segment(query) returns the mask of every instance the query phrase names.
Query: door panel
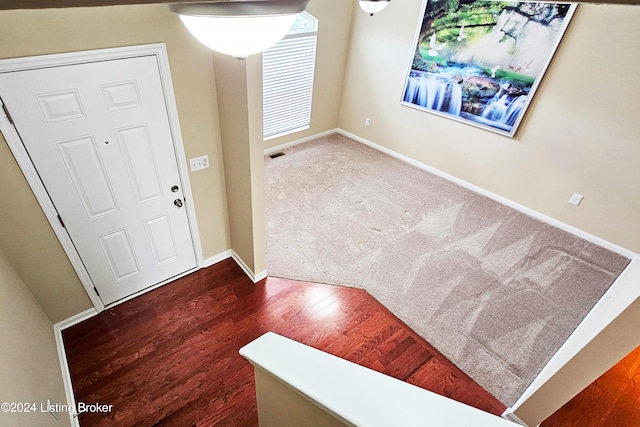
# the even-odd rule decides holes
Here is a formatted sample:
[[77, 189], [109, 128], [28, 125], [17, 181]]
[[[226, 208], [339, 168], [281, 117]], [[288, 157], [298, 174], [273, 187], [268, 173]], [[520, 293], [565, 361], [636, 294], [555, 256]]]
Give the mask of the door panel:
[[158, 172], [157, 165], [153, 153], [151, 142], [148, 131], [146, 126], [141, 125], [130, 128], [117, 130], [115, 131], [122, 153], [123, 158], [131, 183], [138, 204], [161, 197], [161, 183]]
[[108, 111], [112, 112], [129, 108], [135, 108], [141, 106], [138, 86], [135, 80], [130, 82], [123, 82], [106, 85], [102, 85], [103, 96], [107, 107]]
[[129, 237], [124, 229], [99, 237], [99, 240], [105, 257], [108, 263], [115, 280], [119, 281], [140, 272], [140, 270]]
[[[159, 71], [155, 55], [0, 74], [0, 95], [9, 109], [22, 140], [93, 282], [106, 305], [196, 267], [196, 262], [186, 209], [175, 205], [173, 200], [183, 200], [182, 189]], [[173, 186], [179, 189], [175, 192], [170, 191]]]
[[91, 135], [79, 138], [58, 142], [57, 145], [70, 179], [89, 219], [94, 219], [101, 216], [118, 211], [117, 204], [94, 140]]
[[37, 95], [41, 110], [47, 122], [51, 123], [78, 118], [85, 117], [84, 109], [83, 109], [78, 92], [74, 90], [63, 92]]
[[169, 260], [177, 256], [174, 238], [173, 239], [174, 234], [171, 228], [169, 217], [167, 215], [145, 222], [146, 231], [154, 256], [155, 262], [158, 264]]

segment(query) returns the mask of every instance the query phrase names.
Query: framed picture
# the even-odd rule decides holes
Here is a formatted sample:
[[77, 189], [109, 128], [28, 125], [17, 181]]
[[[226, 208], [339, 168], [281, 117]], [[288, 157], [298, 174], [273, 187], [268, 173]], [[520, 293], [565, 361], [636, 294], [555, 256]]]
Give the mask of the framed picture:
[[423, 110], [512, 137], [515, 133], [576, 8], [573, 3], [512, 2], [477, 0], [424, 0], [422, 17], [414, 44], [414, 50], [404, 87], [402, 104]]

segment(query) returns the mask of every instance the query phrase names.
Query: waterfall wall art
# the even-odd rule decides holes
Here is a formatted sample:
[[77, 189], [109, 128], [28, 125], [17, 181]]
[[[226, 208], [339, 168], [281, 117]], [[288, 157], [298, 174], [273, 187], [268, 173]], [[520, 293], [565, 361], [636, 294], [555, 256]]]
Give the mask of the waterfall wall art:
[[512, 2], [477, 0], [425, 0], [410, 66], [404, 88], [402, 104], [420, 109], [513, 137], [576, 8], [573, 3]]

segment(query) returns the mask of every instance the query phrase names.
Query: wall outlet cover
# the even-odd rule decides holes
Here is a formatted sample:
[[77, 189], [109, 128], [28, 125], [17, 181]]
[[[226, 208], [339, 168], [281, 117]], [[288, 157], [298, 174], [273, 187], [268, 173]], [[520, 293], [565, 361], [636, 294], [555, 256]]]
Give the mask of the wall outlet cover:
[[208, 155], [204, 155], [199, 157], [190, 159], [190, 168], [192, 172], [208, 168], [209, 166], [209, 162]]
[[569, 200], [569, 203], [573, 205], [578, 206], [584, 197], [582, 195], [575, 193], [574, 193]]

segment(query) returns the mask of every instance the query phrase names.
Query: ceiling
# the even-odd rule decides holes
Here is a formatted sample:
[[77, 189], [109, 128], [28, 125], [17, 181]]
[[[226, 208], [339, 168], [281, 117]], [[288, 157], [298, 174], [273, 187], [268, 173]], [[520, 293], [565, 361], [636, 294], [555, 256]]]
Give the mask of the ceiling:
[[[55, 8], [78, 7], [105, 6], [118, 5], [149, 4], [168, 3], [191, 3], [195, 0], [54, 0], [0, 0], [0, 10], [25, 9], [36, 9]], [[640, 5], [640, 0], [593, 0], [591, 1], [577, 1], [577, 3], [626, 4]], [[219, 1], [230, 1], [228, 0], [216, 0]], [[264, 2], [269, 0], [260, 0]]]
[[166, 3], [185, 3], [194, 1], [178, 0], [167, 1], [159, 0], [0, 0], [0, 10], [25, 9], [65, 8], [70, 7], [83, 7], [100, 6], [123, 5], [143, 4]]

